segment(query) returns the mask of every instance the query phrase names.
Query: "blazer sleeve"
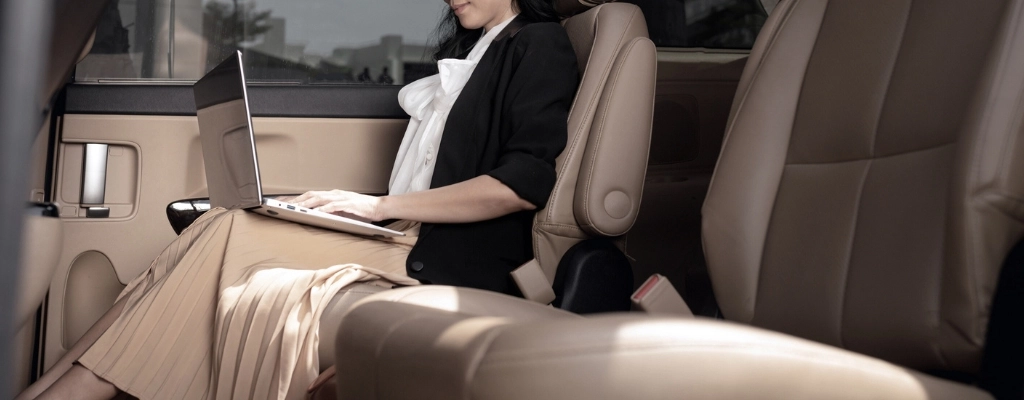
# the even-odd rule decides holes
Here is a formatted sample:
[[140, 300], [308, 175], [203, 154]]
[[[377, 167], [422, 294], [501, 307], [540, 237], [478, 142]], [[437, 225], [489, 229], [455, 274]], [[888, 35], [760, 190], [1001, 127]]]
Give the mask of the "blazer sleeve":
[[512, 55], [514, 68], [505, 96], [503, 118], [502, 139], [503, 143], [496, 167], [487, 173], [506, 185], [522, 198], [540, 208], [545, 206], [556, 181], [555, 158], [564, 150], [567, 139], [567, 121], [570, 108], [578, 86], [578, 69], [575, 54], [564, 28], [555, 23], [537, 23], [528, 25], [518, 32]]

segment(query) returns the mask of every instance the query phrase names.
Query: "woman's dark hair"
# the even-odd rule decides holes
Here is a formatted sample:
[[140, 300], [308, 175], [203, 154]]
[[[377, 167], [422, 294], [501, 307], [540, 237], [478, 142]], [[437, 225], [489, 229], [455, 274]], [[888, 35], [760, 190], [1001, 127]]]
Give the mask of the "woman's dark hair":
[[[431, 42], [436, 44], [435, 61], [446, 58], [454, 58], [470, 50], [480, 37], [482, 28], [472, 30], [462, 27], [452, 8], [445, 7], [439, 24], [433, 34], [434, 38]], [[528, 22], [559, 22], [559, 17], [554, 8], [551, 0], [511, 0], [514, 10], [519, 13], [519, 17]]]

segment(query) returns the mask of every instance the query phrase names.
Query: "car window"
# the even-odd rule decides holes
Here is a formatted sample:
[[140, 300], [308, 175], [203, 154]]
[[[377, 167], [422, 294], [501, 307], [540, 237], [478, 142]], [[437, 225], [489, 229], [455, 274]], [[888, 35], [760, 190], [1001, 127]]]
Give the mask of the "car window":
[[[377, 85], [404, 84], [436, 72], [428, 42], [436, 22], [447, 5], [437, 0], [112, 0], [100, 18], [92, 51], [76, 68], [75, 81], [108, 83], [131, 82], [195, 81], [237, 49], [243, 51], [247, 77], [250, 81], [286, 83], [336, 83]], [[639, 6], [644, 12], [652, 39], [660, 48], [695, 48], [750, 49], [766, 17], [765, 8], [775, 6], [773, 0], [724, 0], [625, 0]]]
[[403, 84], [435, 72], [428, 49], [428, 40], [445, 5], [442, 1], [432, 0], [111, 0], [97, 27], [95, 43], [90, 53], [77, 67], [74, 79], [79, 82], [167, 81], [195, 81], [236, 49], [243, 50], [247, 76], [251, 81], [321, 83]]
[[765, 0], [763, 5], [761, 0], [622, 0], [638, 5], [644, 13], [651, 39], [660, 48], [702, 48], [725, 49], [750, 49], [767, 17], [766, 7], [773, 7], [777, 0]]

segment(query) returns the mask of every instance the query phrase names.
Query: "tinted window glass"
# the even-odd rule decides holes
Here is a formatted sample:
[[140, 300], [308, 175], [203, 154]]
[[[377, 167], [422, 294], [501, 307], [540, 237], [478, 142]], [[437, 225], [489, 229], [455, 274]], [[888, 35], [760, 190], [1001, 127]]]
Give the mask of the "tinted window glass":
[[759, 0], [622, 0], [638, 5], [644, 13], [652, 41], [659, 47], [694, 47], [736, 49], [750, 49], [766, 18], [766, 13]]
[[90, 53], [78, 66], [75, 77], [78, 81], [196, 80], [237, 49], [243, 50], [247, 75], [251, 80], [315, 83], [401, 84], [435, 72], [427, 47], [427, 41], [445, 4], [437, 0], [112, 0], [98, 26], [95, 44]]

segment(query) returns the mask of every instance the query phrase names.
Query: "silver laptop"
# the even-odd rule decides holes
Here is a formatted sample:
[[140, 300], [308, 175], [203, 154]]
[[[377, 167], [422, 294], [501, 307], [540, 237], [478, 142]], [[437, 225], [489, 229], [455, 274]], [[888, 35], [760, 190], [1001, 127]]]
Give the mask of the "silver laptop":
[[211, 206], [232, 209], [241, 208], [272, 217], [304, 224], [361, 235], [391, 237], [405, 235], [400, 232], [376, 226], [372, 224], [278, 201], [270, 198], [263, 198], [255, 144], [248, 104], [240, 50], [212, 70], [194, 85], [193, 90], [197, 111], [201, 142]]

